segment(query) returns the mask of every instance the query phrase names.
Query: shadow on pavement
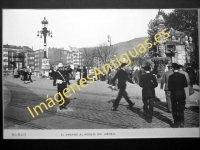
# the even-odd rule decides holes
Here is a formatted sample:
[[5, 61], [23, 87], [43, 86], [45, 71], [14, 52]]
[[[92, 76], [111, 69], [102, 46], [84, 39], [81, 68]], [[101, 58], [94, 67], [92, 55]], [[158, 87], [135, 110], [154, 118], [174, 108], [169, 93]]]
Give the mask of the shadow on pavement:
[[199, 106], [191, 106], [186, 109], [189, 110], [190, 110], [194, 112], [199, 113]]
[[[42, 102], [43, 102], [47, 105], [45, 97], [45, 93], [44, 92], [44, 97], [39, 96], [27, 88], [18, 84], [13, 83], [8, 81], [5, 81], [4, 84], [9, 90], [11, 94], [11, 99], [4, 111], [4, 117], [13, 119], [25, 122], [33, 121], [34, 120], [49, 117], [53, 116], [51, 115], [53, 114], [45, 113], [46, 109], [42, 107], [44, 112], [43, 114], [39, 109], [38, 112], [38, 117], [35, 113], [35, 118], [33, 118], [27, 108], [29, 106], [31, 109]], [[57, 104], [51, 108], [47, 108], [49, 109], [47, 110], [56, 111], [57, 105]], [[34, 112], [33, 109], [32, 111]]]

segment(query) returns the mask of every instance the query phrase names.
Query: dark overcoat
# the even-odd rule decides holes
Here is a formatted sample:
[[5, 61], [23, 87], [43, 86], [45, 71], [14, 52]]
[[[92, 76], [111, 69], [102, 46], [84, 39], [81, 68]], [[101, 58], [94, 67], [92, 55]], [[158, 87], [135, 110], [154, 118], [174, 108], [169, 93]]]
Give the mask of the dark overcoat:
[[116, 74], [112, 80], [113, 85], [115, 85], [115, 80], [118, 79], [118, 89], [125, 89], [126, 87], [126, 82], [128, 79], [128, 75], [126, 71], [122, 69], [119, 70], [119, 72], [118, 70]]
[[150, 73], [146, 73], [144, 74], [140, 77], [140, 79], [139, 86], [142, 87], [142, 97], [145, 98], [155, 98], [155, 89], [158, 85], [157, 81], [155, 76]]
[[184, 88], [188, 86], [187, 81], [185, 75], [178, 72], [174, 72], [173, 74], [169, 76], [168, 84], [168, 88], [171, 92], [171, 100], [174, 101], [179, 102], [184, 108], [186, 96]]

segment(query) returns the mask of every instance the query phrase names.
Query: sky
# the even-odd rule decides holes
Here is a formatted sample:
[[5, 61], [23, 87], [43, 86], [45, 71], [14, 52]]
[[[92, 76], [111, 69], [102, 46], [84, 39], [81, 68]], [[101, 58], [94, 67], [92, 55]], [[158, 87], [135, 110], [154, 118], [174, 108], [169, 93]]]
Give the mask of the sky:
[[[97, 46], [103, 43], [108, 41], [107, 36], [110, 35], [112, 44], [116, 44], [122, 42], [131, 40], [138, 37], [147, 37], [148, 24], [150, 20], [155, 18], [156, 14], [158, 13], [158, 9], [3, 9], [3, 44], [13, 45], [20, 46], [28, 46], [36, 50], [44, 48], [44, 39], [37, 36], [38, 31], [42, 30], [42, 26], [41, 22], [45, 16], [48, 23], [47, 29], [51, 31], [53, 36], [52, 38], [47, 35], [47, 47], [65, 48], [65, 50], [70, 50], [69, 46], [79, 48], [88, 47], [92, 47]], [[165, 13], [169, 13], [173, 11], [173, 9], [162, 9]]]

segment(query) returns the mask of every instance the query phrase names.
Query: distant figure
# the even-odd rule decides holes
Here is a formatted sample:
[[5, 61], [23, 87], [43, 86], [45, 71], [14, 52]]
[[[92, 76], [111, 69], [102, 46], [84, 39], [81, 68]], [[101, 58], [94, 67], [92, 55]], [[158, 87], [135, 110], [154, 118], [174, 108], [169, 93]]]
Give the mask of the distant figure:
[[186, 69], [187, 74], [188, 73], [190, 80], [190, 85], [193, 89], [193, 86], [195, 78], [195, 74], [194, 69], [191, 64], [192, 63], [188, 63], [188, 67]]
[[148, 64], [147, 66], [144, 66], [143, 68], [145, 72], [145, 74], [143, 74], [140, 78], [139, 86], [142, 87], [142, 99], [144, 104], [143, 107], [143, 114], [144, 118], [146, 118], [148, 123], [151, 123], [152, 121], [153, 114], [154, 100], [156, 98], [155, 95], [155, 89], [158, 85], [157, 81], [155, 76], [150, 73], [151, 68]]
[[28, 72], [27, 67], [24, 67], [24, 74], [23, 72], [24, 80], [24, 84], [27, 84], [28, 80]]
[[82, 74], [83, 78], [87, 79], [87, 70], [85, 66], [83, 66], [83, 76]]
[[14, 70], [14, 78], [18, 78], [19, 72], [18, 74], [18, 69], [17, 66]]
[[188, 86], [186, 78], [184, 74], [179, 73], [180, 66], [178, 64], [174, 63], [172, 65], [174, 69], [174, 73], [173, 74], [169, 76], [168, 85], [168, 87], [171, 92], [172, 111], [172, 115], [174, 120], [174, 127], [178, 128], [179, 127], [183, 128], [184, 126], [184, 113], [186, 102], [185, 103], [186, 96], [184, 88]]
[[70, 74], [72, 73], [72, 69], [70, 65], [69, 64], [66, 71], [67, 83], [68, 85], [72, 84], [68, 81], [70, 81]]
[[126, 63], [122, 63], [119, 70], [117, 72], [113, 79], [112, 84], [113, 82], [113, 87], [115, 84], [115, 80], [118, 79], [118, 86], [119, 92], [117, 97], [113, 104], [112, 109], [111, 107], [111, 111], [116, 111], [118, 107], [120, 101], [122, 97], [123, 96], [129, 105], [131, 109], [135, 103], [134, 103], [130, 100], [126, 91], [126, 82], [128, 79], [128, 75], [126, 71], [125, 72], [126, 67]]
[[77, 84], [80, 85], [81, 74], [81, 70], [79, 64], [77, 67], [76, 73], [77, 73], [79, 77], [78, 76]]
[[31, 78], [32, 75], [32, 71], [31, 66], [27, 66], [28, 76], [28, 81], [33, 82]]

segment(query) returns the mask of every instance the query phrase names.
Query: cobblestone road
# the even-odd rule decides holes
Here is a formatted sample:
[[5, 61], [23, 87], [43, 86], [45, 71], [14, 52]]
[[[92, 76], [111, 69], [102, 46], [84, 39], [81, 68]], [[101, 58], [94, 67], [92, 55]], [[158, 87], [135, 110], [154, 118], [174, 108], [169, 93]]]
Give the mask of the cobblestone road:
[[[79, 91], [70, 98], [69, 110], [59, 111], [57, 110], [58, 104], [55, 106], [46, 110], [43, 109], [45, 113], [38, 113], [40, 114], [33, 119], [27, 109], [27, 105], [32, 108], [41, 103], [46, 101], [46, 94], [48, 94], [51, 99], [56, 92], [56, 88], [51, 86], [52, 82], [49, 82], [49, 87], [43, 88], [39, 82], [35, 81], [35, 83], [28, 83], [31, 85], [23, 85], [21, 81], [18, 79], [13, 82], [11, 77], [4, 80], [4, 128], [7, 129], [95, 129], [132, 128], [136, 129], [147, 128], [170, 128], [173, 121], [171, 113], [167, 113], [166, 104], [165, 102], [159, 101], [155, 102], [154, 115], [152, 123], [147, 123], [145, 119], [142, 116], [142, 103], [141, 99], [131, 99], [136, 105], [130, 110], [125, 100], [121, 101], [119, 106], [118, 111], [114, 112], [110, 111], [112, 105], [112, 101], [114, 100], [116, 95], [111, 95], [96, 94], [87, 92]], [[185, 127], [188, 128], [199, 127], [199, 106], [190, 106], [185, 111]], [[95, 87], [98, 86], [98, 82], [97, 82], [90, 85]], [[30, 84], [38, 84], [34, 86]]]

